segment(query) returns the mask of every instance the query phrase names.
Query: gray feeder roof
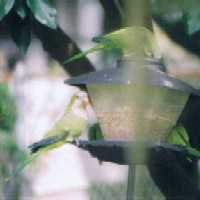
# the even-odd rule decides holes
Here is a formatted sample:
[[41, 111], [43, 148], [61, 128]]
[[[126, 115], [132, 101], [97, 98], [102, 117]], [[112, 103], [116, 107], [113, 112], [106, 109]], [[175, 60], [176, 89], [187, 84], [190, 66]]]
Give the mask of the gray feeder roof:
[[[124, 67], [112, 68], [93, 72], [82, 75], [68, 79], [64, 82], [71, 85], [77, 85], [98, 84], [146, 84], [159, 86], [166, 87], [171, 89], [178, 90], [200, 96], [200, 90], [198, 90], [194, 88], [186, 83], [173, 77], [168, 75], [168, 74], [152, 68], [148, 67], [134, 68], [127, 65], [122, 66]], [[138, 75], [138, 74], [142, 73], [142, 77], [144, 77], [142, 80]]]

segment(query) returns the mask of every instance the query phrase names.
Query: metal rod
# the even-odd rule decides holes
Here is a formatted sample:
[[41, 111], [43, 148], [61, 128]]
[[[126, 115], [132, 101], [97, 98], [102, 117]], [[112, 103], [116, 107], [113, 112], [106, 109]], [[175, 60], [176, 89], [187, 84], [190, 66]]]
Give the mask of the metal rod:
[[128, 175], [127, 190], [127, 200], [134, 200], [134, 191], [135, 175], [135, 166], [131, 165], [129, 165], [128, 171]]

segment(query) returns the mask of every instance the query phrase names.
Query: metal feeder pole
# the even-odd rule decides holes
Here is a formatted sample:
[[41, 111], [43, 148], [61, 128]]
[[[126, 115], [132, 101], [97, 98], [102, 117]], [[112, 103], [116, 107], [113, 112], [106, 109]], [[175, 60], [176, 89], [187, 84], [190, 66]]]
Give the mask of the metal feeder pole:
[[[126, 11], [125, 16], [126, 16], [125, 23], [127, 23], [129, 25], [141, 25], [151, 30], [153, 30], [152, 24], [152, 20], [150, 10], [149, 0], [126, 0], [125, 11]], [[127, 200], [134, 200], [134, 190], [135, 172], [135, 165], [131, 165], [129, 164], [128, 174], [127, 191]]]
[[127, 194], [126, 199], [129, 200], [134, 200], [134, 194], [133, 196], [134, 192], [134, 188], [135, 176], [135, 165], [130, 165], [129, 163], [128, 170], [128, 174], [127, 189]]

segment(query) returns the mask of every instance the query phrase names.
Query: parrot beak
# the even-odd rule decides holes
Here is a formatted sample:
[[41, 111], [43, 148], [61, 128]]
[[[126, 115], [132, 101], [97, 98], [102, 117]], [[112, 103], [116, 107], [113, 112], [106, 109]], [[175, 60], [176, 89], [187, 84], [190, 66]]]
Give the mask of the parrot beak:
[[86, 114], [88, 123], [91, 125], [97, 123], [97, 118], [95, 113], [93, 109], [92, 103], [90, 99], [87, 94], [87, 93], [81, 91], [81, 93], [80, 91], [77, 95], [77, 98], [79, 98], [81, 102], [80, 106], [80, 110], [81, 108]]

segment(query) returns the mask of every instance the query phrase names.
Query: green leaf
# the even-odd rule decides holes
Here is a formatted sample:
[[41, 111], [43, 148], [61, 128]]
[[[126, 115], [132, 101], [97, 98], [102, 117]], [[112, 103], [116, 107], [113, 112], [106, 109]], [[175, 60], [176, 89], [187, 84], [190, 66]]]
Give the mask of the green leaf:
[[12, 8], [14, 4], [15, 0], [0, 0], [0, 21], [5, 15], [9, 14], [8, 13]]
[[28, 6], [31, 10], [36, 19], [41, 23], [53, 29], [55, 29], [57, 28], [56, 15], [56, 9], [52, 8], [50, 5], [49, 1], [45, 0], [26, 0]]
[[186, 149], [189, 155], [193, 156], [197, 158], [200, 158], [200, 151], [194, 148], [190, 147], [186, 147]]
[[16, 124], [17, 118], [17, 109], [15, 99], [12, 95], [7, 84], [1, 83], [0, 84], [0, 131], [2, 130], [8, 133], [11, 133], [14, 129]]
[[23, 19], [27, 16], [27, 10], [25, 2], [22, 0], [17, 0], [16, 3], [16, 5], [15, 10], [19, 17]]
[[199, 24], [200, 18], [200, 1], [198, 0], [152, 0], [151, 2], [152, 10], [153, 14], [161, 17], [168, 23], [175, 23], [179, 21], [185, 21], [185, 27], [190, 35], [200, 30], [200, 22]]
[[186, 16], [186, 22], [187, 26], [188, 34], [191, 34], [190, 35], [200, 30], [200, 22], [199, 24], [200, 16], [200, 1], [198, 0], [193, 0], [187, 1], [189, 0], [185, 0], [181, 1], [183, 2], [183, 9]]
[[16, 163], [20, 162], [18, 163], [24, 162], [25, 159], [27, 159], [27, 156], [25, 152], [20, 149], [16, 141], [16, 138], [12, 135], [7, 134], [6, 132], [0, 131], [0, 161], [1, 159], [0, 171], [1, 181], [7, 177], [9, 177], [13, 170], [16, 166]]
[[11, 27], [11, 33], [12, 37], [20, 51], [20, 52], [23, 56], [27, 51], [31, 41], [31, 30], [29, 18], [26, 18], [22, 20], [20, 17], [16, 16], [13, 19]]
[[169, 144], [173, 144], [178, 145], [190, 147], [189, 138], [187, 133], [184, 127], [182, 126], [177, 126], [179, 127], [175, 127], [170, 133], [166, 139], [166, 140]]
[[99, 123], [96, 123], [94, 124], [89, 128], [88, 135], [89, 140], [103, 140], [104, 139], [103, 134], [100, 127]]
[[196, 32], [200, 30], [200, 22], [199, 24], [200, 18], [200, 9], [198, 10], [193, 10], [193, 11], [188, 13], [187, 18], [187, 24], [188, 32], [190, 35], [195, 33]]
[[152, 0], [151, 3], [151, 4], [153, 15], [158, 15], [160, 16], [169, 23], [174, 23], [182, 19], [183, 14], [182, 3], [183, 5], [183, 0]]
[[190, 156], [198, 158], [200, 158], [200, 151], [192, 147], [189, 142], [189, 137], [184, 127], [182, 126], [177, 126], [179, 127], [175, 127], [170, 133], [167, 138], [167, 142], [170, 144], [178, 145], [183, 146], [184, 146], [186, 150], [189, 157], [187, 158], [190, 159]]

